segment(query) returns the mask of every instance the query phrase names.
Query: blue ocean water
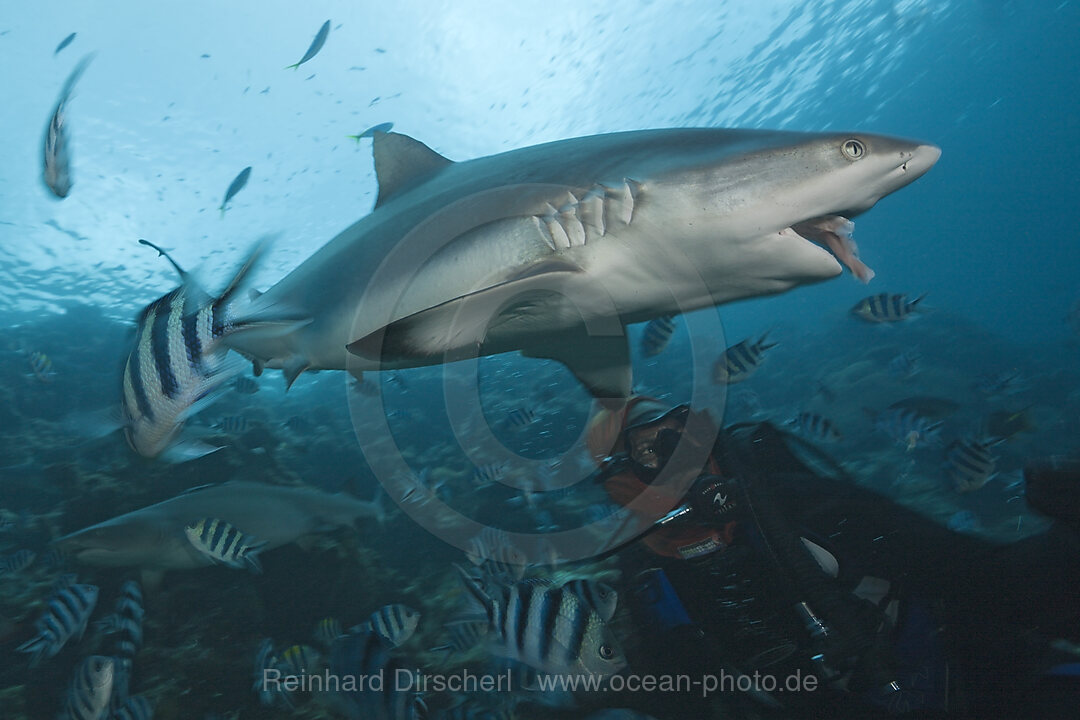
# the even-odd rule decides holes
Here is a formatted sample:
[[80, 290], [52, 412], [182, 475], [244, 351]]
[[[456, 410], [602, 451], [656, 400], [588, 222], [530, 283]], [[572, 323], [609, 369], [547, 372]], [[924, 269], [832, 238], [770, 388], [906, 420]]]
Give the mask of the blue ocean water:
[[[0, 9], [0, 57], [4, 57], [0, 182], [0, 466], [1, 555], [30, 548], [38, 557], [28, 568], [0, 575], [0, 693], [4, 717], [46, 717], [59, 709], [77, 659], [108, 644], [95, 634], [34, 670], [19, 653], [61, 570], [102, 587], [102, 616], [133, 569], [46, 563], [51, 539], [202, 485], [234, 479], [307, 486], [369, 499], [394, 475], [412, 473], [449, 510], [436, 518], [384, 498], [389, 518], [267, 553], [265, 577], [216, 568], [171, 572], [147, 600], [146, 643], [135, 660], [134, 687], [154, 700], [160, 717], [290, 717], [291, 710], [262, 706], [248, 688], [257, 638], [310, 644], [311, 626], [331, 614], [351, 626], [385, 603], [406, 602], [425, 613], [410, 660], [437, 643], [449, 602], [462, 594], [450, 563], [465, 562], [460, 545], [484, 525], [522, 533], [598, 520], [611, 510], [598, 484], [562, 488], [592, 471], [582, 434], [596, 408], [569, 372], [553, 361], [495, 355], [464, 368], [461, 384], [446, 383], [439, 367], [370, 374], [371, 394], [340, 372], [304, 373], [287, 393], [276, 369], [254, 379], [258, 392], [231, 390], [188, 422], [188, 430], [224, 449], [193, 462], [176, 464], [137, 457], [118, 434], [93, 433], [120, 399], [120, 375], [138, 311], [179, 284], [172, 268], [138, 238], [163, 246], [208, 289], [222, 288], [259, 237], [275, 238], [249, 284], [266, 290], [374, 206], [377, 194], [371, 140], [348, 137], [383, 122], [457, 161], [570, 137], [663, 127], [737, 127], [813, 131], [857, 130], [917, 138], [943, 148], [933, 170], [855, 220], [860, 256], [877, 274], [865, 287], [848, 274], [820, 284], [723, 306], [716, 310], [678, 319], [667, 349], [649, 359], [639, 350], [644, 324], [631, 327], [635, 390], [673, 404], [691, 399], [697, 370], [735, 342], [768, 332], [776, 343], [754, 377], [728, 391], [725, 419], [785, 422], [803, 411], [830, 418], [843, 438], [822, 446], [862, 485], [940, 526], [995, 542], [1014, 543], [1047, 531], [1051, 521], [1023, 503], [1021, 469], [1036, 458], [1075, 453], [1080, 406], [1080, 246], [1072, 238], [1080, 112], [1077, 2], [998, 0], [864, 0], [498, 4], [485, 2], [136, 3], [57, 2]], [[57, 199], [42, 182], [43, 137], [66, 76], [89, 53], [94, 55], [65, 108], [73, 181], [69, 197]], [[994, 479], [973, 492], [958, 492], [951, 474], [959, 442], [976, 435], [994, 436]], [[924, 296], [922, 311], [901, 324], [863, 325], [848, 313], [855, 303], [874, 292]], [[899, 403], [942, 425], [934, 443], [911, 437], [902, 417], [884, 416]], [[445, 394], [460, 386], [479, 394], [481, 414], [457, 420]], [[520, 706], [520, 717], [585, 717], [600, 701], [557, 710]], [[285, 68], [300, 59], [327, 17], [331, 28], [322, 50], [295, 70]], [[228, 183], [250, 165], [251, 178], [220, 213]], [[577, 572], [607, 579], [620, 572], [616, 557]], [[308, 704], [297, 712], [310, 717], [334, 710]], [[621, 634], [634, 637], [633, 621], [623, 617]], [[664, 703], [639, 704], [661, 718]]]

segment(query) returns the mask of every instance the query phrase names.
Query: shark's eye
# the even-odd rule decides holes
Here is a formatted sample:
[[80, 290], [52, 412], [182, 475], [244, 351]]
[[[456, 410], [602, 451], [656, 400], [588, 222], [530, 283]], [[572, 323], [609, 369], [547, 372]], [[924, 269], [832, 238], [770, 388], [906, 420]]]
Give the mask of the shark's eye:
[[849, 158], [853, 160], [857, 160], [864, 156], [866, 151], [863, 143], [855, 139], [849, 139], [844, 142], [842, 146], [843, 153]]

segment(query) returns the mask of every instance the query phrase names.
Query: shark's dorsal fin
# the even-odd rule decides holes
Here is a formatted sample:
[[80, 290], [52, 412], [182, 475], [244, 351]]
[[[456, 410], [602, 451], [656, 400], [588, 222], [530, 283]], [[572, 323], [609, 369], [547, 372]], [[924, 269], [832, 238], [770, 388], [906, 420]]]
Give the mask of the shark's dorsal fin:
[[376, 175], [379, 189], [375, 208], [379, 207], [394, 195], [419, 183], [453, 162], [415, 139], [403, 134], [374, 132], [373, 149]]

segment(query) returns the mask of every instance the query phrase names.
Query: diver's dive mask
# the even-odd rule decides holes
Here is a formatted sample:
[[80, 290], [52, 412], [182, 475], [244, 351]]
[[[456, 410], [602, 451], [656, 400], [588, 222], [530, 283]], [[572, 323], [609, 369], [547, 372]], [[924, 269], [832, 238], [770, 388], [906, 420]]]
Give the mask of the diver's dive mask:
[[666, 466], [681, 443], [688, 442], [702, 452], [689, 452], [695, 477], [706, 461], [715, 441], [718, 430], [708, 413], [691, 411], [688, 405], [682, 404], [660, 415], [627, 427], [623, 432], [626, 454], [639, 473], [653, 478]]

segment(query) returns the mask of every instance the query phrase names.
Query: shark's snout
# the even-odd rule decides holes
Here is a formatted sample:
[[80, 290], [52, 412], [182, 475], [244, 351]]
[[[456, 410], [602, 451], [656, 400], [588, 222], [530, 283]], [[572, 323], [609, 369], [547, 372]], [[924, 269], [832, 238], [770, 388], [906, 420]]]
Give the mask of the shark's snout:
[[913, 181], [921, 176], [934, 166], [941, 155], [941, 148], [928, 144], [923, 144], [915, 147], [908, 157], [904, 158], [900, 168], [901, 172], [908, 177], [908, 182]]

